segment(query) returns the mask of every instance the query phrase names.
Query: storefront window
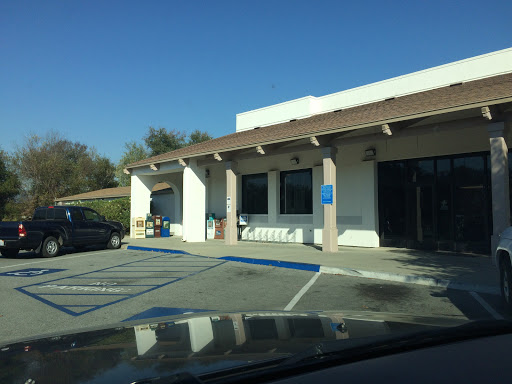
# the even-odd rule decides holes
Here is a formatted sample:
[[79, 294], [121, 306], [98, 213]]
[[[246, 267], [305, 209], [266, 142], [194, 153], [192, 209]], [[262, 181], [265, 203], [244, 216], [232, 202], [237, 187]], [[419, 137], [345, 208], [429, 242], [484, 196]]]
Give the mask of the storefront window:
[[453, 214], [452, 189], [451, 159], [437, 159], [437, 218], [438, 238], [442, 241], [449, 241], [452, 237], [452, 222], [451, 218]]
[[242, 207], [243, 213], [252, 214], [268, 214], [268, 177], [267, 173], [260, 173], [262, 174], [242, 175]]
[[471, 157], [459, 158], [454, 159], [453, 164], [455, 183], [454, 199], [455, 203], [455, 241], [478, 241], [484, 240], [485, 233], [484, 228], [486, 219], [484, 215], [485, 211], [485, 205], [484, 184], [485, 180], [484, 165], [484, 160], [483, 156], [475, 156]]
[[434, 247], [439, 249], [487, 252], [491, 226], [491, 219], [488, 162], [488, 154], [458, 155], [446, 157], [415, 159], [378, 163], [379, 217], [381, 245], [388, 246], [404, 246], [412, 248], [423, 248]]
[[407, 182], [416, 183], [432, 183], [434, 176], [434, 160], [430, 159], [423, 159], [419, 160], [410, 160], [407, 162], [408, 178]]
[[379, 185], [379, 195], [380, 227], [381, 238], [386, 239], [399, 238], [405, 236], [405, 203], [406, 199], [405, 194], [405, 189], [403, 188], [405, 175], [405, 162], [401, 161], [394, 162], [378, 163]]
[[302, 169], [304, 170], [290, 171], [285, 171], [280, 173], [280, 214], [312, 214], [312, 169]]

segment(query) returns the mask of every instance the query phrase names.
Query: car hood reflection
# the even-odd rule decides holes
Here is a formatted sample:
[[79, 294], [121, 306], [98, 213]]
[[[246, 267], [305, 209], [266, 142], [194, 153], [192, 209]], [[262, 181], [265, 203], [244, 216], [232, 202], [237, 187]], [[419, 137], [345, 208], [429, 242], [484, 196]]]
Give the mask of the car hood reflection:
[[255, 311], [235, 314], [204, 313], [171, 317], [152, 322], [72, 334], [47, 337], [37, 340], [18, 342], [0, 347], [0, 382], [23, 383], [30, 379], [38, 383], [127, 383], [138, 379], [186, 371], [195, 374], [200, 374], [265, 360], [283, 358], [304, 350], [318, 342], [341, 339], [368, 338], [389, 334], [460, 325], [466, 321], [456, 318], [433, 318], [412, 316], [346, 312], [308, 312], [304, 313]]

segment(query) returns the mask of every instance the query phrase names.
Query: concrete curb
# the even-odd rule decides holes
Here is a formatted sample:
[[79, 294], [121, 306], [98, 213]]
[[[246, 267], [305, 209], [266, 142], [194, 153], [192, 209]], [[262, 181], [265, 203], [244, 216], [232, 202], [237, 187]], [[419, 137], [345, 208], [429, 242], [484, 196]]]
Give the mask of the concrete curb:
[[[367, 278], [428, 286], [454, 289], [496, 295], [500, 294], [500, 288], [495, 286], [458, 282], [446, 279], [439, 279], [422, 276], [394, 274], [394, 273], [368, 271], [349, 268], [330, 267], [314, 264], [295, 262], [291, 262], [276, 260], [250, 258], [230, 256], [217, 258], [222, 260], [277, 267], [284, 268], [317, 272], [328, 274]], [[126, 250], [134, 250], [158, 252], [177, 254], [190, 254], [186, 251], [155, 248], [151, 248], [135, 246], [128, 246]]]
[[376, 279], [388, 281], [398, 282], [422, 285], [462, 290], [490, 294], [500, 294], [499, 287], [478, 284], [474, 284], [458, 282], [446, 279], [438, 279], [421, 276], [396, 274], [384, 272], [377, 272], [346, 268], [330, 267], [314, 264], [299, 263], [262, 259], [257, 259], [238, 257], [233, 257], [229, 256], [219, 258], [225, 260], [254, 264], [271, 266], [294, 269], [304, 270], [329, 274]]
[[408, 283], [428, 286], [455, 289], [459, 290], [472, 291], [481, 293], [499, 295], [500, 291], [499, 287], [486, 285], [466, 283], [458, 282], [446, 279], [439, 279], [422, 276], [408, 275], [404, 275], [382, 272], [378, 272], [359, 270], [348, 268], [341, 268], [321, 266], [319, 272], [327, 274], [343, 275], [348, 276], [369, 278], [397, 282]]

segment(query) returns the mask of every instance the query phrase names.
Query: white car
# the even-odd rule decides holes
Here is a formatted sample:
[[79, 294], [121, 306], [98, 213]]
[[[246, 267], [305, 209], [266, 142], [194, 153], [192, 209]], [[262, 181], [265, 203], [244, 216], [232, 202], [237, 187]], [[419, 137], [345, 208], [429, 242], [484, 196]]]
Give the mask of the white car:
[[495, 255], [495, 265], [499, 268], [500, 278], [500, 288], [505, 307], [508, 312], [512, 311], [512, 227], [505, 229], [500, 236], [500, 240]]

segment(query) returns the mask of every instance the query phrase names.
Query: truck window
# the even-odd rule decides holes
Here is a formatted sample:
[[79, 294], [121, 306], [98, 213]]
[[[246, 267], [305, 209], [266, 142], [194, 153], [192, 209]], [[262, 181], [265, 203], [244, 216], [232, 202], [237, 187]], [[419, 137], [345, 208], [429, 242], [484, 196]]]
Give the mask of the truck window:
[[32, 220], [46, 220], [46, 217], [47, 209], [39, 209], [35, 211], [34, 215]]
[[62, 208], [57, 208], [55, 209], [54, 210], [54, 216], [55, 220], [67, 220], [66, 210]]
[[84, 209], [83, 212], [87, 221], [101, 221], [100, 219], [100, 215], [94, 211], [93, 211], [89, 209]]
[[81, 212], [79, 209], [74, 209], [70, 210], [70, 212], [72, 221], [82, 221], [84, 220]]

